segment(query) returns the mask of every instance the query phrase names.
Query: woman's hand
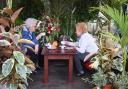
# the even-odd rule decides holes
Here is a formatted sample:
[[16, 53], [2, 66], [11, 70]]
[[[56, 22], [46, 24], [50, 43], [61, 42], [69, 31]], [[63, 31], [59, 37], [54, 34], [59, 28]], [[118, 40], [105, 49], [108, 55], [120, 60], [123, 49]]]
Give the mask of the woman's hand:
[[35, 54], [38, 54], [39, 49], [39, 45], [35, 45]]
[[39, 36], [38, 34], [36, 38], [38, 41], [41, 37], [46, 35], [46, 33], [44, 32], [42, 33], [40, 33]]

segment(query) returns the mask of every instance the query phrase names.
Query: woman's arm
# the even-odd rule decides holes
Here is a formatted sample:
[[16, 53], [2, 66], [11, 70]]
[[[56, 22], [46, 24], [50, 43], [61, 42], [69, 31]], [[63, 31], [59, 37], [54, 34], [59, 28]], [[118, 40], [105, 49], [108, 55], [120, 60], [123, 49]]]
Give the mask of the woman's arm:
[[76, 47], [77, 45], [78, 47], [77, 42], [67, 42], [66, 44], [70, 46]]
[[39, 45], [35, 45], [35, 54], [38, 54], [39, 49]]
[[43, 36], [46, 34], [44, 33], [40, 33], [40, 34], [36, 36], [37, 41], [38, 40]]

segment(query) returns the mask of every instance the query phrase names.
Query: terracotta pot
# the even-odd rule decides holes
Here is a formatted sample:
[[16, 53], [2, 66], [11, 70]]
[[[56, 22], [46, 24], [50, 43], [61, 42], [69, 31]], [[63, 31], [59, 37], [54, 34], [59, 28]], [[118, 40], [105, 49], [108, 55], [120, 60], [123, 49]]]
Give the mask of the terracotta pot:
[[103, 86], [103, 88], [101, 89], [112, 89], [112, 85], [110, 84]]
[[118, 89], [118, 87], [114, 86], [114, 88], [112, 89]]

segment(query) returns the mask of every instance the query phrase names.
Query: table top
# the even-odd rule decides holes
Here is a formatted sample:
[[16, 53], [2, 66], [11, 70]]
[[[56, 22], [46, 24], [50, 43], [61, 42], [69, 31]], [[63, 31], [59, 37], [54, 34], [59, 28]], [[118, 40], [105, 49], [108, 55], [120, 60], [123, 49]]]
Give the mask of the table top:
[[46, 54], [50, 55], [48, 54], [53, 55], [59, 55], [57, 54], [61, 55], [65, 55], [63, 54], [67, 55], [65, 54], [69, 55], [67, 54], [72, 55], [77, 53], [78, 52], [74, 49], [69, 47], [67, 48], [61, 49], [60, 47], [56, 49], [48, 49], [46, 46], [45, 48], [44, 52], [45, 50], [44, 54]]

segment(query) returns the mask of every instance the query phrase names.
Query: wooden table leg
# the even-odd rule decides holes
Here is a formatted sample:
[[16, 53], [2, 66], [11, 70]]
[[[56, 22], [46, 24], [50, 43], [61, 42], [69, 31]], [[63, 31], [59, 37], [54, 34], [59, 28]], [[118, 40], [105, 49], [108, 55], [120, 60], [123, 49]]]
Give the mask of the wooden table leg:
[[73, 68], [73, 58], [74, 57], [70, 56], [69, 62], [69, 66], [68, 69], [69, 67], [68, 72], [69, 72], [68, 77], [69, 82], [72, 82]]
[[46, 56], [44, 56], [44, 83], [46, 83], [47, 85], [48, 81], [48, 57]]

